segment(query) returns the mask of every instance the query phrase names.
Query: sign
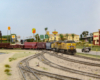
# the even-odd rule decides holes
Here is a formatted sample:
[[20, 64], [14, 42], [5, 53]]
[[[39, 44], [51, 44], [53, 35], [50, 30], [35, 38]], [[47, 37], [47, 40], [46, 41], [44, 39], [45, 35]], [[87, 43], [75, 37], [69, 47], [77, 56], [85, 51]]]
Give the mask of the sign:
[[48, 30], [46, 34], [49, 35], [49, 31]]
[[18, 39], [20, 39], [20, 36], [17, 36]]
[[44, 39], [44, 35], [40, 35], [40, 39]]
[[94, 35], [94, 37], [98, 37], [98, 35]]
[[50, 37], [47, 35], [45, 35], [45, 39], [48, 39]]
[[12, 35], [12, 38], [15, 38], [15, 35]]
[[36, 29], [34, 27], [32, 30], [32, 33], [36, 33]]
[[10, 30], [11, 29], [9, 25], [8, 30]]
[[55, 35], [59, 32], [56, 31], [51, 32]]

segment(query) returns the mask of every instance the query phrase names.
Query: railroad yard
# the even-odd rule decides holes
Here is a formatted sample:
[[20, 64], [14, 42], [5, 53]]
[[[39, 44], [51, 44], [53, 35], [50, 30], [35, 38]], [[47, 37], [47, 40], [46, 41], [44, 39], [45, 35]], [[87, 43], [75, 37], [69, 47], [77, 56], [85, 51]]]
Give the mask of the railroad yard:
[[[0, 77], [0, 80], [100, 80], [100, 61], [99, 59], [95, 59], [87, 58], [82, 56], [72, 55], [68, 55], [56, 52], [44, 50], [1, 50], [1, 52], [9, 52], [6, 54], [1, 54], [0, 57], [1, 64], [0, 65], [1, 68], [0, 69], [1, 71], [3, 76]], [[5, 74], [4, 72], [5, 68], [3, 67], [5, 64], [9, 64], [11, 67], [11, 74], [10, 76]], [[25, 55], [13, 61], [9, 62], [9, 58], [10, 58], [15, 55], [16, 56], [20, 54], [24, 54]], [[29, 53], [31, 55], [26, 55]], [[3, 62], [3, 58], [5, 59]]]

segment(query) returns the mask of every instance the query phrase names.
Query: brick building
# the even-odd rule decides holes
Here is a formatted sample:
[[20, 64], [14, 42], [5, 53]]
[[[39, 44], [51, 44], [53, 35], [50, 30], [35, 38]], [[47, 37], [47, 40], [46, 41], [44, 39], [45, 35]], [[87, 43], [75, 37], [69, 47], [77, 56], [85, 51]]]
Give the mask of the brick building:
[[100, 28], [98, 32], [93, 32], [93, 44], [95, 45], [99, 45], [100, 47]]

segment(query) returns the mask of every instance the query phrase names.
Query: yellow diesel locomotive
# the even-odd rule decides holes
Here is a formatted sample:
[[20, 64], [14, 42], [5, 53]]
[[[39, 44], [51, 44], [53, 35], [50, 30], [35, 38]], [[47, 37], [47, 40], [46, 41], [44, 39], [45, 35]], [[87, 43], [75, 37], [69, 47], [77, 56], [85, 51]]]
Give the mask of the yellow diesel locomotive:
[[57, 41], [52, 43], [51, 46], [52, 50], [56, 50], [54, 51], [56, 52], [62, 51], [67, 54], [74, 55], [76, 52], [76, 45], [75, 41], [69, 40], [65, 41]]

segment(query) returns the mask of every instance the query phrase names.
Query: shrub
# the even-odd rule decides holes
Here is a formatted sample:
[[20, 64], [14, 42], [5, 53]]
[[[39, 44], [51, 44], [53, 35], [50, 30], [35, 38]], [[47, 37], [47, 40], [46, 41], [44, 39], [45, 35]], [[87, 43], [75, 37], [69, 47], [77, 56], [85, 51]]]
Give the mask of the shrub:
[[16, 60], [16, 58], [9, 58], [9, 60], [10, 62], [14, 60]]
[[11, 75], [11, 73], [7, 72], [6, 73], [7, 75]]
[[4, 72], [10, 72], [10, 70], [9, 69], [5, 69]]
[[10, 68], [11, 68], [10, 65], [6, 64], [5, 67]]

